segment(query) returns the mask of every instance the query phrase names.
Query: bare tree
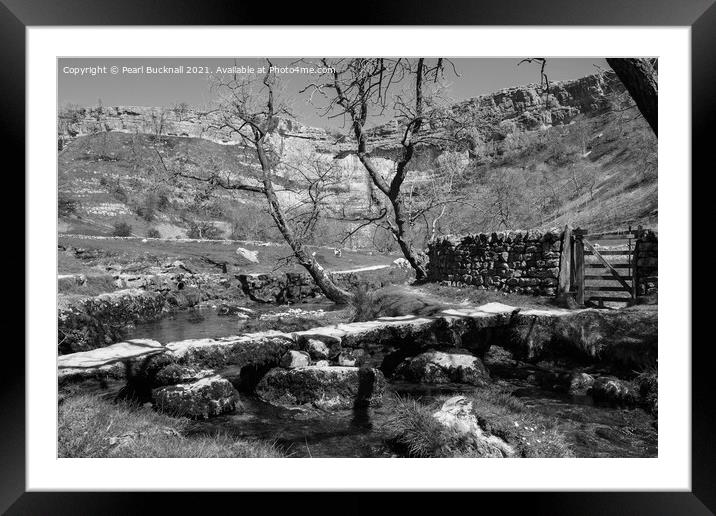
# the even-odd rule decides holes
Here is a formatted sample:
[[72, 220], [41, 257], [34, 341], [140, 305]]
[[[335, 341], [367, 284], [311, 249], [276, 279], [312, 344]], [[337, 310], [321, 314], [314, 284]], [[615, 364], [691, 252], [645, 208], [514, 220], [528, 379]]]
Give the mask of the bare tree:
[[635, 102], [639, 110], [647, 121], [656, 135], [658, 135], [658, 87], [657, 64], [656, 60], [640, 58], [608, 58], [607, 62], [622, 82]]
[[[306, 90], [311, 90], [311, 98], [318, 93], [326, 96], [326, 90], [330, 90], [328, 105], [323, 114], [334, 117], [341, 116], [347, 119], [356, 143], [356, 154], [368, 174], [372, 186], [385, 197], [386, 202], [370, 203], [372, 209], [352, 232], [368, 225], [374, 225], [384, 228], [392, 235], [405, 257], [416, 272], [416, 280], [427, 279], [426, 257], [423, 251], [414, 247], [410, 235], [411, 229], [421, 214], [411, 214], [407, 204], [407, 196], [403, 189], [409, 172], [409, 166], [419, 145], [428, 141], [423, 131], [426, 126], [431, 126], [440, 117], [448, 118], [451, 114], [434, 109], [433, 97], [426, 95], [426, 81], [438, 82], [444, 68], [444, 59], [437, 59], [434, 64], [428, 64], [423, 57], [416, 60], [375, 58], [338, 59], [330, 62], [324, 58], [321, 62], [322, 66], [332, 71], [325, 76], [326, 82], [309, 86]], [[369, 116], [384, 114], [388, 109], [392, 109], [401, 126], [400, 151], [392, 177], [386, 177], [370, 155], [368, 122]], [[407, 82], [411, 84], [407, 91], [391, 95], [392, 90]], [[430, 135], [433, 141], [443, 136]]]
[[255, 79], [234, 76], [229, 80], [217, 83], [215, 87], [221, 98], [221, 103], [218, 113], [218, 129], [228, 131], [232, 136], [237, 135], [246, 147], [254, 154], [255, 162], [260, 170], [259, 185], [235, 179], [235, 175], [214, 171], [207, 176], [201, 176], [182, 171], [176, 171], [176, 175], [209, 183], [214, 186], [229, 190], [262, 193], [265, 197], [269, 214], [280, 233], [291, 248], [298, 263], [303, 266], [328, 298], [337, 303], [350, 303], [355, 296], [350, 292], [337, 286], [329, 274], [314, 258], [307, 250], [301, 237], [310, 229], [311, 222], [296, 230], [291, 224], [292, 219], [281, 204], [274, 181], [281, 157], [269, 140], [279, 124], [279, 114], [289, 114], [285, 107], [280, 106], [276, 99], [276, 90], [277, 84], [275, 74], [270, 71], [272, 64], [268, 61], [268, 71], [259, 84]]

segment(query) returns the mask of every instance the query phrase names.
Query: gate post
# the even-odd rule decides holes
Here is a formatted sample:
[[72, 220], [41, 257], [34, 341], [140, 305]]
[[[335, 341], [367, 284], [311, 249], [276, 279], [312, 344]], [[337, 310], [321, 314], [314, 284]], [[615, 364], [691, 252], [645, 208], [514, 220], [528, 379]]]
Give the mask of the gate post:
[[563, 233], [561, 250], [559, 274], [558, 295], [559, 298], [566, 296], [571, 292], [572, 284], [572, 249], [573, 245], [572, 240], [572, 228], [567, 224], [564, 229]]
[[[642, 228], [643, 227], [639, 226], [635, 236], [636, 236], [634, 247], [632, 251], [632, 256], [630, 256], [630, 262], [632, 266], [631, 273], [632, 271], [632, 289], [631, 293], [632, 301], [636, 300], [638, 293], [638, 268], [639, 244], [641, 240], [642, 236]], [[629, 229], [631, 230], [631, 226]]]
[[576, 287], [576, 301], [580, 306], [584, 305], [585, 296], [584, 281], [584, 250], [583, 237], [586, 233], [586, 230], [578, 228], [573, 231], [574, 237], [574, 274], [573, 281]]

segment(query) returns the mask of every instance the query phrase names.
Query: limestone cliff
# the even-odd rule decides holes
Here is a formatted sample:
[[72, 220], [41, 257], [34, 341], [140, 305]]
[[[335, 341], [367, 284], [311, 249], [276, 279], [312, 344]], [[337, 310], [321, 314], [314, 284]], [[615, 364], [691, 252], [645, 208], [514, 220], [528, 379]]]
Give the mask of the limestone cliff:
[[[610, 159], [616, 156], [624, 162], [635, 159], [620, 151], [640, 148], [639, 142], [626, 142], [623, 127], [602, 139], [601, 132], [624, 89], [614, 75], [609, 73], [549, 84], [549, 94], [536, 84], [505, 89], [443, 107], [447, 115], [424, 128], [425, 141], [411, 161], [407, 189], [416, 186], [416, 191], [440, 174], [439, 161], [448, 149], [465, 165], [471, 161], [474, 165], [463, 187], [475, 189], [475, 196], [486, 189], [477, 184], [486, 173], [478, 167], [490, 167], [490, 174], [501, 167], [511, 171], [529, 168], [543, 175], [569, 170], [576, 164], [587, 174], [598, 168], [588, 199], [582, 187], [554, 203], [551, 213], [541, 214], [539, 219], [515, 221], [522, 228], [538, 223], [546, 226], [566, 212], [560, 206], [571, 201], [580, 211], [599, 194], [597, 180], [616, 177]], [[256, 159], [242, 148], [239, 135], [218, 128], [216, 114], [183, 106], [171, 108], [126, 106], [61, 108], [58, 118], [58, 139], [61, 152], [58, 165], [60, 191], [78, 198], [85, 221], [99, 216], [98, 226], [108, 228], [116, 217], [132, 217], [140, 200], [129, 202], [116, 193], [120, 186], [131, 195], [150, 182], [156, 154], [153, 150], [152, 137], [161, 135], [166, 161], [200, 170], [215, 167], [243, 181], [258, 181]], [[283, 187], [280, 195], [288, 205], [301, 196], [296, 177], [296, 165], [311, 163], [336, 169], [338, 179], [327, 207], [344, 216], [353, 216], [364, 211], [371, 199], [371, 186], [363, 167], [355, 155], [355, 143], [347, 130], [339, 131], [310, 127], [291, 119], [281, 119], [268, 141], [282, 157], [277, 172], [277, 180]], [[391, 175], [401, 149], [402, 130], [398, 121], [370, 129], [368, 147], [375, 164], [386, 177]], [[169, 193], [169, 200], [177, 210], [191, 211], [195, 198], [195, 186], [184, 184], [181, 192]], [[458, 141], [450, 137], [454, 128], [443, 120], [456, 120], [469, 129], [469, 136]], [[186, 225], [171, 214], [164, 214], [165, 222], [177, 228]], [[590, 157], [592, 142], [610, 143]], [[655, 210], [650, 199], [640, 212], [650, 214]], [[239, 203], [261, 203], [254, 197], [240, 198]], [[470, 227], [475, 231], [490, 231], [490, 227]], [[610, 191], [623, 192], [625, 188], [613, 186]], [[531, 164], [523, 160], [522, 154], [530, 155]], [[565, 152], [566, 139], [574, 140]], [[555, 184], [563, 179], [548, 177]], [[604, 115], [607, 119], [589, 123]], [[630, 207], [639, 205], [630, 199]], [[566, 132], [575, 133], [565, 139]]]

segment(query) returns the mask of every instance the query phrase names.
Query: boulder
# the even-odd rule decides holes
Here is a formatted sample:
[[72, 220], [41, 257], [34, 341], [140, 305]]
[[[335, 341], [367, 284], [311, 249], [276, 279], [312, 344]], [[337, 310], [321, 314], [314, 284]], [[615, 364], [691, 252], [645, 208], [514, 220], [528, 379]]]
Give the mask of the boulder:
[[396, 376], [409, 381], [425, 383], [465, 383], [479, 386], [489, 380], [489, 374], [480, 359], [466, 352], [453, 352], [429, 351], [407, 359], [396, 369]]
[[235, 250], [237, 255], [252, 263], [259, 263], [258, 256], [258, 251], [251, 251], [241, 247], [240, 247]]
[[282, 357], [280, 361], [280, 366], [287, 369], [295, 369], [303, 367], [309, 366], [311, 361], [308, 353], [303, 351], [289, 350]]
[[163, 386], [188, 383], [194, 382], [204, 378], [210, 377], [216, 374], [215, 370], [177, 364], [172, 362], [157, 370], [153, 377], [153, 383], [157, 386]]
[[656, 364], [658, 345], [658, 311], [653, 307], [635, 307], [617, 310], [588, 309], [572, 311], [559, 309], [527, 309], [514, 314], [504, 339], [505, 345], [518, 358], [535, 362], [545, 358], [564, 355], [567, 351], [593, 362], [608, 363], [622, 367], [640, 370], [652, 367]]
[[639, 400], [639, 393], [636, 387], [630, 382], [611, 376], [597, 378], [593, 384], [591, 392], [593, 398], [598, 401], [605, 401], [620, 404], [636, 404]]
[[362, 350], [352, 350], [348, 349], [350, 350], [345, 350], [340, 353], [337, 358], [337, 362], [339, 366], [348, 367], [355, 367], [357, 364], [359, 356], [356, 356], [361, 354]]
[[312, 359], [319, 361], [328, 359], [330, 354], [330, 349], [323, 341], [316, 339], [308, 338], [305, 344], [306, 351], [308, 352]]
[[238, 401], [238, 395], [229, 381], [216, 375], [192, 382], [156, 388], [152, 392], [154, 406], [159, 410], [177, 416], [183, 416], [198, 419], [204, 419], [234, 410]]
[[577, 372], [571, 376], [569, 385], [568, 390], [569, 393], [575, 395], [585, 395], [592, 388], [595, 381], [593, 377], [586, 373], [581, 372]]
[[256, 393], [263, 401], [276, 405], [287, 407], [307, 405], [322, 409], [347, 409], [356, 406], [375, 406], [381, 403], [386, 381], [378, 369], [350, 367], [325, 367], [309, 366], [298, 369], [290, 369], [274, 368], [263, 377], [257, 386]]
[[164, 298], [159, 292], [150, 292], [139, 289], [126, 289], [91, 297], [84, 297], [71, 296], [58, 300], [58, 332], [61, 337], [58, 346], [59, 354], [81, 352], [105, 346], [122, 340], [127, 326], [155, 320], [163, 316]]
[[464, 396], [455, 396], [445, 401], [439, 410], [432, 415], [440, 424], [463, 436], [473, 439], [475, 448], [480, 451], [480, 456], [502, 458], [515, 456], [516, 451], [512, 446], [497, 436], [485, 434], [472, 410], [472, 402], [467, 400]]
[[392, 263], [398, 267], [403, 268], [409, 268], [410, 264], [407, 259], [403, 258], [399, 258], [395, 260]]

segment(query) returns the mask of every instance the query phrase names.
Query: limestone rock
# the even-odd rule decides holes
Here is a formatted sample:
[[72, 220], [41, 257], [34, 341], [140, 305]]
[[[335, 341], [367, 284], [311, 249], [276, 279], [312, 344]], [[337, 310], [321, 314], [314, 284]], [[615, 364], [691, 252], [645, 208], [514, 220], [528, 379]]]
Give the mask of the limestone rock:
[[571, 376], [568, 391], [569, 393], [575, 395], [582, 395], [587, 394], [594, 384], [595, 380], [590, 374], [579, 372], [575, 373]]
[[489, 375], [480, 359], [466, 352], [455, 352], [429, 351], [405, 360], [396, 371], [396, 376], [411, 381], [425, 383], [465, 383], [475, 385], [483, 384], [489, 379]]
[[455, 396], [445, 401], [440, 409], [433, 414], [433, 418], [437, 420], [440, 424], [457, 432], [458, 434], [468, 436], [475, 440], [476, 447], [480, 450], [482, 456], [501, 458], [514, 456], [516, 452], [512, 446], [497, 436], [485, 434], [472, 411], [472, 402], [467, 400], [464, 396]]
[[84, 352], [80, 352], [59, 356], [57, 362], [59, 369], [90, 369], [105, 366], [116, 363], [134, 360], [165, 352], [166, 348], [158, 342], [150, 339], [131, 339], [131, 340], [120, 342], [101, 348]]
[[59, 354], [80, 352], [108, 345], [121, 340], [124, 330], [128, 325], [151, 321], [161, 317], [164, 306], [164, 299], [161, 294], [138, 289], [126, 289], [91, 297], [83, 297], [60, 304], [58, 311], [58, 331], [63, 337], [58, 345]]
[[258, 251], [251, 251], [240, 247], [236, 249], [236, 254], [240, 256], [251, 263], [259, 263], [258, 256]]
[[278, 368], [272, 369], [260, 381], [255, 391], [262, 400], [275, 405], [290, 407], [308, 404], [321, 409], [347, 409], [355, 406], [380, 405], [386, 381], [378, 369], [361, 369], [354, 367], [324, 367], [310, 366], [291, 370]]
[[308, 338], [305, 344], [306, 349], [312, 359], [317, 360], [324, 360], [328, 359], [330, 354], [330, 350], [328, 346], [322, 341], [317, 339], [312, 339]]
[[658, 311], [647, 307], [638, 307], [616, 310], [587, 309], [571, 311], [560, 309], [521, 310], [513, 316], [507, 334], [504, 339], [505, 346], [519, 358], [531, 361], [537, 361], [552, 354], [560, 354], [564, 352], [564, 346], [568, 345], [574, 352], [586, 359], [597, 360], [639, 370], [644, 370], [656, 364], [658, 344]]
[[172, 362], [160, 368], [154, 375], [154, 383], [158, 386], [163, 386], [194, 382], [204, 378], [210, 377], [216, 374], [214, 370], [177, 364]]
[[635, 386], [630, 382], [622, 380], [612, 376], [602, 377], [595, 380], [591, 390], [592, 396], [595, 400], [602, 401], [606, 401], [621, 404], [636, 404], [639, 399], [639, 393]]
[[288, 350], [282, 357], [280, 361], [280, 366], [287, 369], [295, 369], [308, 366], [310, 365], [310, 357], [307, 352], [292, 350]]
[[348, 367], [356, 367], [358, 360], [358, 352], [363, 350], [344, 350], [339, 354], [337, 358], [337, 362], [339, 366]]
[[152, 392], [154, 405], [159, 410], [174, 415], [200, 419], [204, 419], [234, 410], [238, 401], [238, 395], [229, 381], [216, 375], [190, 383], [186, 383], [156, 388]]

